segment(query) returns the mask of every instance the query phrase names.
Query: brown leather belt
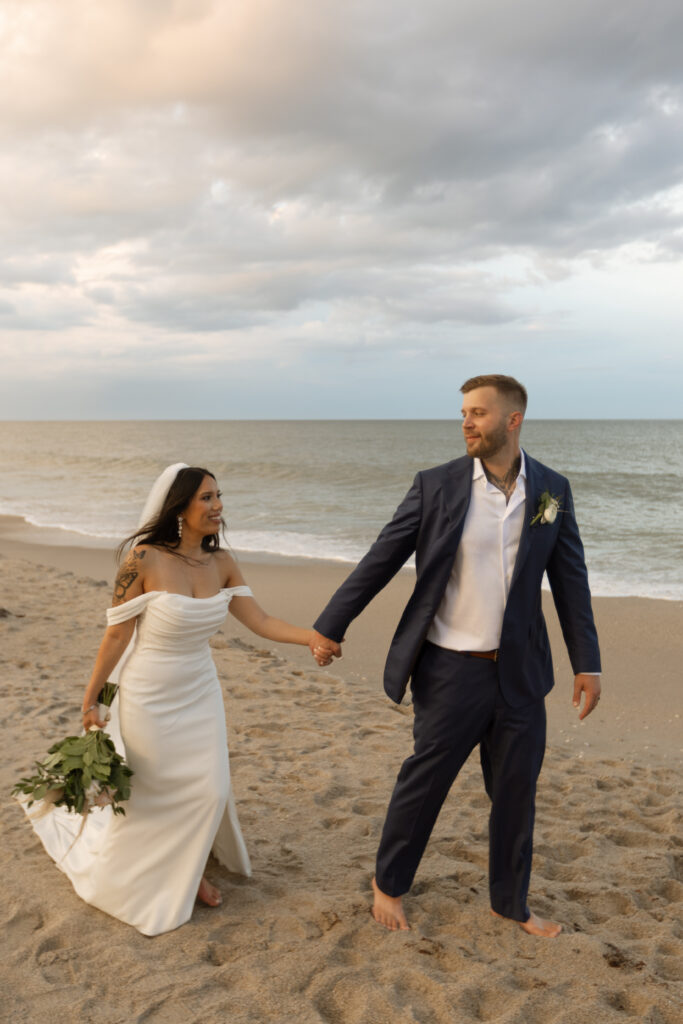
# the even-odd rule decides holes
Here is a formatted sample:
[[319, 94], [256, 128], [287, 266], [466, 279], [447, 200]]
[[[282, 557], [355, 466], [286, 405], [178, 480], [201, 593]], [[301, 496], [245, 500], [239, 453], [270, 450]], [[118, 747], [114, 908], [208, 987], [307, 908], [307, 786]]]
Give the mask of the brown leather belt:
[[481, 652], [477, 651], [459, 651], [459, 653], [466, 656], [487, 659], [496, 662], [498, 661], [499, 653], [499, 649]]

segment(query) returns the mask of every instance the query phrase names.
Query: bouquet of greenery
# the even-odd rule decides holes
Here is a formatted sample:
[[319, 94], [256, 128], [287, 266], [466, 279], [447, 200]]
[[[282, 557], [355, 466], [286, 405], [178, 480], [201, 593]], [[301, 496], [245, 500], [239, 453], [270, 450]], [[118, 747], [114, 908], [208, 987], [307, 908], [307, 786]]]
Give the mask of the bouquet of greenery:
[[[92, 728], [82, 736], [68, 736], [48, 749], [48, 757], [42, 762], [36, 762], [37, 774], [20, 779], [13, 788], [13, 794], [27, 800], [28, 808], [36, 801], [44, 800], [46, 812], [51, 806], [65, 806], [70, 811], [86, 816], [92, 807], [111, 805], [115, 814], [126, 814], [121, 804], [130, 797], [132, 771], [118, 752], [108, 734], [102, 730]], [[117, 690], [116, 684], [106, 683], [97, 701], [109, 709]]]

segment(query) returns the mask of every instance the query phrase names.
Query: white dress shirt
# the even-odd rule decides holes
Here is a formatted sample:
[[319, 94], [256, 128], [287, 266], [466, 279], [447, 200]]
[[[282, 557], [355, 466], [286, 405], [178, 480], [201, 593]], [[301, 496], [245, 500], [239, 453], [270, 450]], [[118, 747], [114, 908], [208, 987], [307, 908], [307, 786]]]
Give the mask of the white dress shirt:
[[489, 651], [499, 648], [504, 613], [513, 573], [525, 514], [526, 482], [525, 456], [522, 450], [520, 472], [508, 504], [504, 494], [487, 480], [481, 461], [474, 458], [471, 499], [449, 581], [440, 605], [429, 629], [427, 639], [438, 646], [459, 651]]

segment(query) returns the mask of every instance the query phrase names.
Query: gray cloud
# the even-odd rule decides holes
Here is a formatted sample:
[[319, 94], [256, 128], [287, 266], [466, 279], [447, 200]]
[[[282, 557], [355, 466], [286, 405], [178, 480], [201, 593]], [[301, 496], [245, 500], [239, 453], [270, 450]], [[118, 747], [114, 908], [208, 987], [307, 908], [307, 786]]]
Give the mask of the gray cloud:
[[[679, 0], [608, 0], [598, 8], [586, 1], [427, 0], [418, 6], [405, 0], [232, 3], [204, 0], [162, 0], [93, 5], [81, 0], [6, 2], [0, 89], [9, 100], [0, 109], [3, 150], [0, 184], [6, 204], [0, 247], [0, 314], [7, 329], [64, 331], [87, 324], [101, 340], [158, 330], [193, 338], [214, 334], [242, 346], [247, 331], [268, 345], [364, 347], [394, 342], [411, 352], [419, 328], [424, 346], [442, 349], [441, 328], [521, 328], [537, 316], [538, 289], [573, 277], [579, 259], [598, 267], [628, 247], [633, 260], [678, 261], [683, 237], [683, 70], [679, 54], [683, 15]], [[559, 324], [568, 316], [566, 305], [541, 311]]]

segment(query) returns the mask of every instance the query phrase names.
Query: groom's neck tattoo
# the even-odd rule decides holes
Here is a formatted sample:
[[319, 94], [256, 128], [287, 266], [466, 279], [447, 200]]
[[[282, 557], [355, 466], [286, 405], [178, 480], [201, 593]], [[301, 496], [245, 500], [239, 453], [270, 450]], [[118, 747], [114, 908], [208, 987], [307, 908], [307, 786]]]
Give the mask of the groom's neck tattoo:
[[506, 496], [506, 503], [508, 503], [516, 485], [516, 481], [521, 468], [521, 454], [515, 460], [507, 472], [501, 477], [497, 476], [487, 468], [486, 464], [482, 462], [483, 468], [488, 481], [501, 491]]
[[114, 605], [122, 603], [125, 599], [127, 591], [139, 575], [136, 565], [137, 561], [143, 559], [145, 555], [145, 551], [134, 551], [130, 552], [118, 573], [115, 582], [113, 603]]

